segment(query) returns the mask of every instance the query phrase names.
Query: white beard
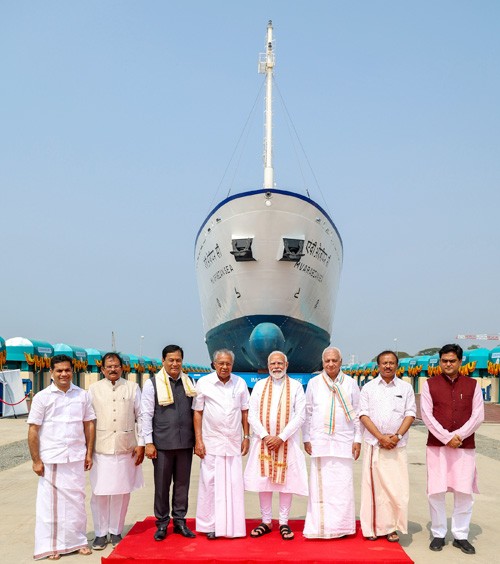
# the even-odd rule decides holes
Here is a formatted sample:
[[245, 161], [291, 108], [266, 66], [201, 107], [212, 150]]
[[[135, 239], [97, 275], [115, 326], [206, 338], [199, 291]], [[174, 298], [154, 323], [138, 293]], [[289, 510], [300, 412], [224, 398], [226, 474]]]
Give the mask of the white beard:
[[275, 372], [271, 373], [271, 376], [273, 379], [280, 380], [286, 375], [286, 371], [278, 371], [280, 372]]

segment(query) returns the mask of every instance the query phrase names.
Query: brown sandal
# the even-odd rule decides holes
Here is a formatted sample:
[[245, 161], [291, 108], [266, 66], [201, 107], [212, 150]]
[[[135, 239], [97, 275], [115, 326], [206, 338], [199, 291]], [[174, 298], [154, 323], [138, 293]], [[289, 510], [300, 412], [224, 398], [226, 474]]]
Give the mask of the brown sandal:
[[387, 537], [386, 537], [389, 542], [399, 542], [399, 540], [400, 540], [397, 532], [396, 531], [392, 531], [394, 532], [388, 534]]
[[250, 537], [255, 538], [257, 538], [265, 535], [271, 533], [272, 530], [266, 523], [262, 522], [255, 528], [250, 532]]

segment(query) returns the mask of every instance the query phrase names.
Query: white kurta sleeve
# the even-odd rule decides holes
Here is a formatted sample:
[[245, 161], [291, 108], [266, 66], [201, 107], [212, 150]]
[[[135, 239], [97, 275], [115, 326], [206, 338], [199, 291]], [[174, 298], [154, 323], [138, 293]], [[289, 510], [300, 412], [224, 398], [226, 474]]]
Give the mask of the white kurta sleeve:
[[[306, 416], [306, 400], [302, 385], [298, 385], [295, 390], [293, 401], [291, 418], [279, 436], [284, 441], [286, 441], [300, 429], [304, 423]], [[292, 394], [293, 390], [291, 390]]]
[[406, 396], [406, 402], [404, 415], [405, 417], [410, 416], [416, 417], [416, 404], [415, 395], [413, 390], [409, 384], [406, 388], [407, 389]]
[[250, 395], [245, 381], [242, 381], [242, 387], [243, 387], [241, 395], [241, 411], [245, 411], [249, 409], [250, 401]]
[[88, 392], [85, 392], [85, 405], [84, 410], [83, 421], [91, 421], [96, 419], [96, 417], [92, 404], [92, 399]]
[[195, 387], [196, 395], [193, 399], [192, 404], [192, 411], [203, 411], [205, 403], [205, 395], [203, 391], [204, 385], [203, 378], [200, 378], [197, 382]]
[[250, 395], [249, 413], [248, 419], [254, 433], [256, 434], [262, 439], [269, 434], [266, 429], [263, 425], [260, 420], [259, 412], [260, 408], [260, 400], [263, 389], [264, 388], [257, 383], [252, 392], [251, 397]]
[[142, 433], [145, 444], [152, 443], [154, 438], [152, 436], [153, 432], [152, 421], [154, 413], [155, 404], [154, 389], [151, 379], [147, 379], [145, 383], [143, 389], [141, 400]]
[[351, 398], [352, 405], [356, 415], [353, 421], [354, 427], [354, 442], [361, 443], [362, 438], [361, 427], [359, 416], [360, 404], [360, 391], [358, 386], [356, 382], [353, 382]]
[[134, 413], [137, 426], [137, 432], [138, 446], [145, 446], [145, 442], [143, 434], [142, 423], [141, 398], [141, 392], [139, 386], [137, 386], [136, 391], [134, 402]]
[[305, 413], [305, 419], [304, 423], [302, 427], [302, 434], [303, 442], [310, 442], [310, 433], [311, 423], [313, 411], [313, 393], [312, 389], [314, 384], [311, 379], [307, 386], [305, 397], [306, 398]]
[[45, 405], [38, 393], [37, 393], [33, 398], [32, 403], [28, 417], [27, 422], [29, 424], [42, 425], [45, 415]]

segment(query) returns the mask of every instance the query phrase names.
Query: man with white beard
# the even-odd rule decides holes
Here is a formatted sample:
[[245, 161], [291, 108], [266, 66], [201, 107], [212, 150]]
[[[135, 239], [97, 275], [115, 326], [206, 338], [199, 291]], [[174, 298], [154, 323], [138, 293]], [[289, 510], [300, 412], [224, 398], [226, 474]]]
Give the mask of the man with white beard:
[[269, 377], [258, 381], [253, 389], [250, 400], [249, 417], [252, 433], [249, 456], [244, 476], [245, 490], [258, 492], [262, 519], [261, 524], [251, 531], [250, 536], [256, 538], [272, 532], [272, 495], [274, 491], [279, 492], [279, 519], [280, 533], [283, 540], [291, 540], [295, 537], [288, 524], [288, 520], [293, 494], [308, 496], [307, 474], [305, 460], [300, 444], [300, 430], [305, 420], [305, 395], [301, 384], [286, 374], [288, 363], [286, 355], [279, 351], [273, 351], [268, 358]]

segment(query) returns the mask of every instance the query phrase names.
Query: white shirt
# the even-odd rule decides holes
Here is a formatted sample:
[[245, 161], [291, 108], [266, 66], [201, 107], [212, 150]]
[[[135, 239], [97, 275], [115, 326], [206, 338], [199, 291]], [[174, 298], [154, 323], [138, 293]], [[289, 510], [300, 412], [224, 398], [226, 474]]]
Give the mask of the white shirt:
[[227, 383], [223, 384], [219, 379], [216, 372], [199, 378], [196, 385], [197, 396], [193, 400], [192, 409], [196, 411], [203, 411], [202, 426], [202, 437], [207, 453], [212, 455], [233, 456], [241, 454], [242, 431], [242, 411], [249, 410], [249, 395], [246, 383], [241, 377], [231, 374]]
[[[351, 421], [347, 421], [345, 413], [335, 393], [335, 426], [333, 434], [328, 434], [325, 429], [326, 414], [331, 408], [331, 392], [324, 380], [323, 372], [309, 381], [306, 392], [306, 420], [302, 428], [303, 442], [311, 442], [312, 452], [311, 457], [333, 456], [344, 458], [352, 458], [352, 442], [361, 442], [361, 431], [358, 413], [359, 409], [360, 393], [359, 388], [354, 379], [344, 374], [344, 381], [342, 385], [343, 392], [349, 400], [355, 412], [355, 418]], [[325, 373], [325, 378], [330, 378]]]
[[[364, 385], [361, 391], [359, 417], [367, 415], [382, 434], [397, 434], [400, 426], [405, 417], [409, 416], [416, 417], [416, 409], [415, 396], [411, 385], [395, 376], [388, 385], [379, 374], [378, 377]], [[364, 427], [363, 434], [364, 440], [373, 446], [378, 445], [378, 440]], [[407, 445], [408, 439], [408, 431], [397, 444], [398, 449]]]
[[68, 391], [64, 392], [58, 389], [52, 382], [48, 387], [39, 392], [34, 396], [27, 423], [40, 426], [39, 437], [40, 455], [42, 462], [51, 464], [83, 461], [86, 455], [86, 443], [83, 424], [84, 421], [91, 421], [96, 418], [90, 399], [86, 391], [71, 383]]

